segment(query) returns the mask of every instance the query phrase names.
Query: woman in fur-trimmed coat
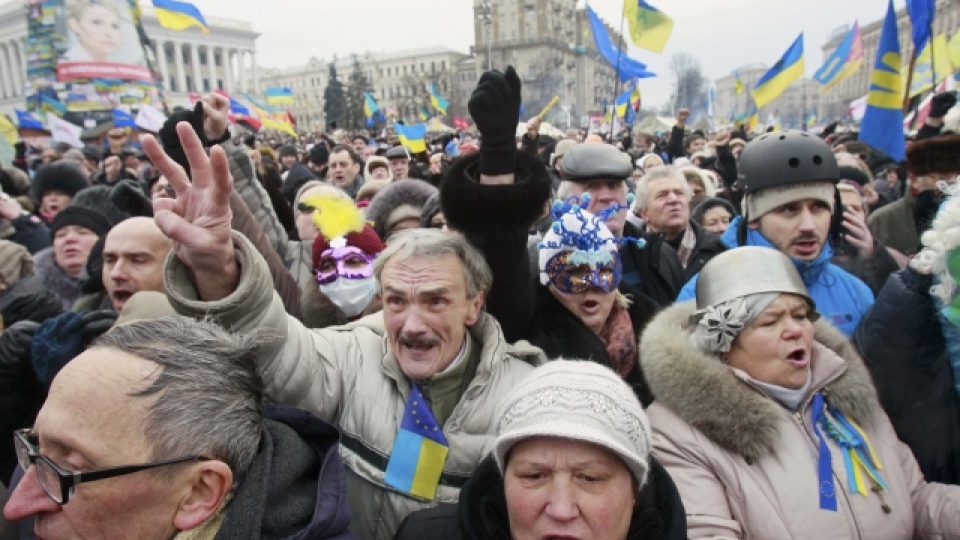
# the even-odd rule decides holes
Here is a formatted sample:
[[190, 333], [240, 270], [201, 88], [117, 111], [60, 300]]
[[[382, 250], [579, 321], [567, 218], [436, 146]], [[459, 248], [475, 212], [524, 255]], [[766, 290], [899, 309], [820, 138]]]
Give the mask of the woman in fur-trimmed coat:
[[[679, 489], [686, 510], [689, 538], [843, 538], [886, 539], [956, 537], [960, 532], [960, 491], [956, 487], [925, 482], [909, 449], [900, 441], [878, 403], [870, 377], [849, 341], [838, 331], [821, 320], [814, 324], [814, 352], [810, 384], [796, 413], [764, 393], [745, 374], [726, 365], [715, 355], [705, 354], [691, 343], [689, 319], [695, 308], [690, 301], [666, 309], [647, 326], [640, 345], [644, 373], [657, 401], [647, 410], [654, 433], [654, 455], [666, 468]], [[888, 488], [878, 493], [869, 490], [866, 496], [849, 492], [843, 457], [831, 440], [832, 470], [839, 505], [836, 511], [821, 509], [818, 504], [818, 440], [811, 422], [811, 398], [818, 392], [862, 427], [877, 453]]]

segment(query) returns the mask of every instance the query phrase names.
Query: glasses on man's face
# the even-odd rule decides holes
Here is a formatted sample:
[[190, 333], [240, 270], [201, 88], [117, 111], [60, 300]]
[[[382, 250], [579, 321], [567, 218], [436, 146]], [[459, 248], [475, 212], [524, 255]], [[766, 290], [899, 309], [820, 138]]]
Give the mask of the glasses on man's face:
[[39, 483], [50, 498], [59, 505], [65, 505], [75, 493], [76, 486], [82, 483], [121, 476], [149, 469], [194, 461], [208, 461], [212, 459], [201, 455], [190, 456], [152, 463], [120, 466], [82, 472], [71, 471], [58, 465], [38, 451], [38, 436], [32, 432], [32, 428], [25, 428], [14, 432], [14, 443], [19, 466], [26, 472], [31, 465], [36, 466], [36, 473]]

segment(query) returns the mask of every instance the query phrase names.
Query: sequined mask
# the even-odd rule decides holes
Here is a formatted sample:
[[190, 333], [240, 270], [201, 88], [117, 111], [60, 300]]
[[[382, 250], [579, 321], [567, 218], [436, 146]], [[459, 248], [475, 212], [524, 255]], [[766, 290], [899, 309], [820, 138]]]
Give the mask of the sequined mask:
[[579, 260], [578, 252], [568, 251], [559, 253], [548, 261], [545, 270], [548, 277], [548, 282], [562, 292], [568, 294], [576, 294], [585, 292], [593, 288], [599, 289], [606, 293], [616, 292], [622, 276], [622, 265], [619, 256], [606, 252], [606, 260]]
[[321, 254], [316, 272], [316, 279], [319, 284], [333, 283], [339, 276], [349, 279], [361, 279], [368, 278], [373, 275], [373, 262], [376, 257], [368, 255], [358, 248], [353, 246], [333, 247], [326, 250]]

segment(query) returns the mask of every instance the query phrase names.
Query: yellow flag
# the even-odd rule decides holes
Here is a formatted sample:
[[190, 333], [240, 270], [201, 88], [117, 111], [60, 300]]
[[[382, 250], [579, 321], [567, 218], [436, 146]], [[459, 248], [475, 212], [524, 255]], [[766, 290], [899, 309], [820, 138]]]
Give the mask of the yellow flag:
[[0, 114], [0, 135], [8, 142], [12, 145], [16, 143], [19, 137], [18, 133], [18, 129], [16, 125], [12, 123], [10, 119], [5, 114]]
[[[952, 74], [954, 70], [951, 66], [951, 56], [945, 34], [941, 33], [932, 39], [933, 57], [933, 63], [931, 63], [931, 46], [929, 42], [916, 58], [908, 96], [912, 97], [931, 89], [937, 84]], [[905, 90], [909, 64], [901, 69], [901, 80]]]

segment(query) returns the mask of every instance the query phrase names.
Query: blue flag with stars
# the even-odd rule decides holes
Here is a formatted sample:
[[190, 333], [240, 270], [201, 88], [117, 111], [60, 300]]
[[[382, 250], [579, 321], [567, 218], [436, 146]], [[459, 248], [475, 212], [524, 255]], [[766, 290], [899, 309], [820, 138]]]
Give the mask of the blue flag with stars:
[[394, 443], [385, 473], [385, 483], [402, 492], [427, 500], [433, 500], [444, 467], [449, 445], [439, 424], [417, 384], [412, 384], [410, 394], [406, 403], [400, 428]]

